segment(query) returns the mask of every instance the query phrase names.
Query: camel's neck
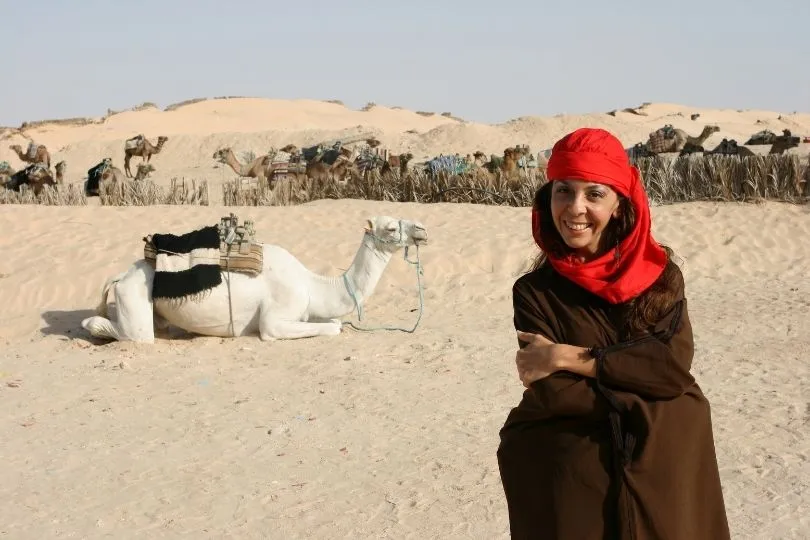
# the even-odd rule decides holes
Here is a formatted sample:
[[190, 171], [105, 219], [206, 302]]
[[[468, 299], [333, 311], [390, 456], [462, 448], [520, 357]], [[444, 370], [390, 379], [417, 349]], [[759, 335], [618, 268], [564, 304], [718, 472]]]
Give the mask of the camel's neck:
[[310, 316], [321, 318], [337, 318], [351, 313], [355, 308], [355, 301], [362, 306], [365, 300], [372, 295], [386, 267], [390, 261], [392, 253], [380, 250], [375, 244], [372, 234], [366, 233], [351, 265], [342, 276], [335, 277], [313, 276], [311, 287]]
[[226, 163], [233, 169], [235, 173], [241, 176], [244, 176], [243, 165], [238, 161], [233, 153], [229, 152], [226, 158]]
[[711, 134], [711, 132], [705, 131], [698, 136], [693, 138], [694, 142], [694, 144], [701, 145], [708, 139]]

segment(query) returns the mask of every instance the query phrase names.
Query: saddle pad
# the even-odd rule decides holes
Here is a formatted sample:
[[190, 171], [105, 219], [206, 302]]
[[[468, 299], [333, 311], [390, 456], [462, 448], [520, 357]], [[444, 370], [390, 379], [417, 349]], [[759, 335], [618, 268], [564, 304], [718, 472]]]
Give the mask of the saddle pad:
[[[243, 273], [255, 276], [261, 273], [263, 266], [263, 244], [250, 243], [246, 253], [239, 252], [239, 246], [235, 244], [231, 246], [230, 259], [228, 256], [228, 245], [223, 242], [220, 245], [220, 254], [219, 265], [222, 271], [227, 271]], [[149, 261], [154, 267], [157, 254], [154, 247], [151, 243], [146, 242], [144, 246], [144, 258]]]
[[655, 131], [649, 135], [648, 148], [651, 152], [656, 153], [662, 153], [667, 151], [670, 145], [668, 139], [665, 138], [664, 134], [659, 131]]

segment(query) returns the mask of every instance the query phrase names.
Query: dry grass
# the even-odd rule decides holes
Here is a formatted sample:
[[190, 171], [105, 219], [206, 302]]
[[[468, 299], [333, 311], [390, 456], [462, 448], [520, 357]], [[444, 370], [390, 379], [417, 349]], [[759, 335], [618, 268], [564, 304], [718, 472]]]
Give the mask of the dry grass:
[[209, 205], [208, 185], [206, 181], [200, 182], [199, 187], [194, 179], [189, 184], [184, 180], [173, 178], [168, 188], [160, 186], [149, 180], [139, 181], [129, 181], [116, 183], [108, 182], [100, 184], [99, 195], [101, 204], [107, 206], [139, 206], [162, 205]]
[[39, 195], [34, 195], [33, 191], [26, 185], [22, 185], [19, 192], [0, 188], [0, 204], [35, 204], [55, 206], [82, 206], [87, 204], [87, 199], [83, 191], [79, 186], [72, 184], [65, 185], [49, 186], [45, 185]]
[[[459, 175], [441, 175], [435, 179], [418, 170], [400, 177], [397, 173], [384, 177], [375, 172], [363, 177], [355, 177], [345, 182], [330, 182], [324, 185], [300, 177], [275, 183], [273, 189], [236, 179], [223, 185], [223, 201], [226, 206], [292, 205], [319, 199], [358, 199], [424, 203], [449, 202], [515, 206], [531, 206], [535, 191], [546, 182], [544, 170], [540, 169], [533, 177], [508, 180], [499, 174], [492, 176], [482, 173]], [[671, 159], [656, 157], [637, 160], [651, 204], [663, 204], [703, 200], [753, 202], [768, 200], [795, 203], [810, 202], [808, 159], [793, 155], [740, 157], [730, 156], [694, 156]]]
[[650, 200], [659, 204], [704, 200], [751, 202], [770, 200], [794, 203], [807, 202], [810, 197], [808, 186], [808, 158], [795, 155], [775, 155], [753, 156], [741, 158], [736, 156], [709, 156], [693, 155], [670, 159], [656, 157], [637, 160]]

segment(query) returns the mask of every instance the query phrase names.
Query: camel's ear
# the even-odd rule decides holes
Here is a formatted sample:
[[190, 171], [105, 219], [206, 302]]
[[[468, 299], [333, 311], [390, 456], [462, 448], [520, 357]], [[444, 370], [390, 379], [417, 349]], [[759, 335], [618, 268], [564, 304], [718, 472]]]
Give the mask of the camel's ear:
[[365, 229], [368, 232], [373, 232], [374, 228], [374, 226], [373, 219], [369, 218], [367, 221]]

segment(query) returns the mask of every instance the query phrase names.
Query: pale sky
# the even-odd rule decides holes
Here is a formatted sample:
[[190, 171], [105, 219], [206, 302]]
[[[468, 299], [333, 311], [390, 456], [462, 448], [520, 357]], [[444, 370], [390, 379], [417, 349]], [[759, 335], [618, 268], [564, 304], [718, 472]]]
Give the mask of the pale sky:
[[671, 3], [630, 0], [529, 1], [435, 0], [364, 1], [356, 0], [255, 1], [245, 0], [42, 0], [35, 2], [0, 0], [0, 12], [4, 15], [0, 125], [17, 126], [25, 120], [102, 115], [109, 109], [125, 109], [149, 100], [164, 106], [191, 98], [230, 95], [273, 98], [339, 99], [353, 109], [368, 103], [450, 113], [475, 122], [501, 122], [518, 116], [600, 112], [650, 101], [679, 103], [700, 107], [768, 109], [783, 112], [810, 112], [810, 0], [681, 0]]

